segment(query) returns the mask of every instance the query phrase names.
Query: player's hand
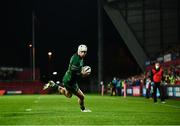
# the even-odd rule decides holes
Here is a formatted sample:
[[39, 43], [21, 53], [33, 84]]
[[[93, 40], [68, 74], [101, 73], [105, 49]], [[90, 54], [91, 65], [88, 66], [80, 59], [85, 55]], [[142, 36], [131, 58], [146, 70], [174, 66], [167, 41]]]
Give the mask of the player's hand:
[[86, 77], [89, 76], [89, 73], [81, 71], [81, 73], [82, 77]]

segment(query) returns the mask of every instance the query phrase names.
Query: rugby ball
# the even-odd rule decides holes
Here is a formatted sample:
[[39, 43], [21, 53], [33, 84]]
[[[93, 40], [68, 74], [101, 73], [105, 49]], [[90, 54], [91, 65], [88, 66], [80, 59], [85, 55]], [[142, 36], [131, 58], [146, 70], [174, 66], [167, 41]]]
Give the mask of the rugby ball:
[[91, 67], [89, 66], [85, 66], [83, 67], [82, 68], [82, 73], [89, 75], [91, 72]]

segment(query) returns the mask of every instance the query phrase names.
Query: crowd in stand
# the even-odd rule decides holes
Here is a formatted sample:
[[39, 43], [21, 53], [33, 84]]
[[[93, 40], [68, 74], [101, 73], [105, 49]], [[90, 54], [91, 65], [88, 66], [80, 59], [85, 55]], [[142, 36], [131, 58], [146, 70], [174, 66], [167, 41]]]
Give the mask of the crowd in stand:
[[[174, 62], [167, 63], [169, 65], [166, 65], [166, 63], [162, 63], [161, 64], [163, 68], [164, 72], [164, 78], [162, 83], [164, 83], [166, 85], [171, 85], [180, 84], [180, 66], [179, 62], [180, 58], [180, 46], [176, 46], [175, 48], [168, 49], [168, 50], [163, 52], [164, 54], [168, 54], [169, 53], [173, 55], [171, 56], [175, 58], [171, 58], [173, 59], [171, 60], [178, 61], [178, 63], [174, 63]], [[130, 76], [132, 77], [127, 78], [127, 83], [128, 85], [132, 85], [132, 86], [136, 85], [140, 86], [141, 85], [145, 85], [145, 81], [148, 77], [149, 76], [149, 72], [148, 68], [145, 72], [138, 75]]]
[[[180, 84], [180, 66], [174, 66], [172, 65], [167, 68], [164, 68], [164, 79], [163, 83], [166, 85], [171, 85]], [[132, 76], [126, 79], [127, 84], [131, 86], [138, 86], [145, 85], [145, 81], [148, 77], [149, 75], [149, 71], [145, 71], [147, 72], [138, 75]]]
[[[121, 88], [122, 89], [124, 88], [124, 84], [126, 84], [127, 87], [132, 86], [140, 86], [141, 92], [143, 87], [147, 88], [145, 89], [151, 88], [149, 87], [153, 85], [148, 81], [150, 77], [150, 74], [149, 76], [150, 71], [145, 71], [147, 72], [141, 73], [142, 74], [132, 76], [125, 79], [121, 79], [114, 77], [111, 82], [107, 85], [107, 87], [110, 91], [111, 96], [117, 95], [115, 96], [121, 96], [122, 94]], [[161, 84], [165, 86], [167, 86], [180, 85], [180, 65], [175, 66], [171, 65], [171, 66], [164, 68], [164, 72], [163, 77]]]
[[[162, 62], [161, 64], [163, 68], [163, 78], [161, 83], [164, 85], [169, 86], [176, 85], [180, 85], [180, 67], [179, 60], [180, 62], [180, 56], [179, 51], [180, 53], [180, 47], [175, 47], [177, 48], [173, 48], [165, 52], [166, 54], [168, 53], [175, 54], [175, 58], [171, 58], [174, 60], [179, 62], [177, 63], [171, 62], [169, 62], [167, 66], [167, 64]], [[150, 70], [152, 69], [147, 69], [145, 72], [137, 75], [131, 76], [125, 79], [120, 79], [115, 77], [114, 80], [113, 78], [111, 83], [110, 81], [109, 87], [111, 90], [111, 95], [117, 95], [117, 92], [116, 94], [114, 93], [115, 91], [118, 92], [116, 88], [115, 88], [116, 86], [112, 83], [117, 82], [115, 83], [120, 83], [121, 86], [119, 87], [123, 88], [125, 82], [127, 86], [140, 86], [142, 90], [143, 85], [144, 86], [148, 88], [147, 84], [150, 76]], [[153, 64], [150, 65], [153, 66]]]

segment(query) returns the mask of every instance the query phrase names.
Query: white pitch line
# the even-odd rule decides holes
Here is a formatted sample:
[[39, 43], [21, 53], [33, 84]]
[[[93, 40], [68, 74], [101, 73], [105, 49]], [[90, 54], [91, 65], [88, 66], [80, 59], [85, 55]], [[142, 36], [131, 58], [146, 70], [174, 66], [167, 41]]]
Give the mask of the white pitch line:
[[171, 105], [167, 104], [162, 104], [160, 105], [171, 107], [180, 109], [180, 106]]
[[34, 103], [38, 103], [40, 101], [36, 100], [35, 99]]
[[37, 98], [34, 102], [34, 103], [38, 103], [41, 98], [40, 96], [38, 97]]
[[29, 108], [27, 109], [25, 110], [27, 111], [31, 111], [33, 110]]

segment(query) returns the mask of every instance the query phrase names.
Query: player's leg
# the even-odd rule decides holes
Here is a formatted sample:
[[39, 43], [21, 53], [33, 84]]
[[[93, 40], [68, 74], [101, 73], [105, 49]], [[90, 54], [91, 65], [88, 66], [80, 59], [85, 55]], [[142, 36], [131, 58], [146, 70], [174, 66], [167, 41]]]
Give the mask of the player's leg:
[[84, 100], [85, 97], [83, 93], [79, 88], [76, 94], [75, 94], [78, 98], [78, 102], [80, 106], [82, 112], [91, 112], [91, 110], [87, 109], [85, 109]]
[[45, 90], [51, 87], [57, 86], [56, 82], [55, 84], [52, 80], [50, 81], [43, 86], [43, 90]]
[[78, 98], [78, 102], [80, 106], [81, 110], [85, 110], [84, 101], [84, 94], [83, 93], [79, 88], [76, 94], [76, 95]]
[[49, 88], [53, 88], [55, 90], [59, 90], [57, 91], [69, 98], [73, 97], [72, 96], [72, 95], [71, 91], [67, 90], [66, 88], [59, 85], [52, 81], [49, 81], [48, 83], [44, 85], [43, 90], [45, 90]]
[[59, 86], [58, 89], [59, 92], [69, 98], [73, 97], [72, 96], [72, 92], [66, 89], [65, 87]]

